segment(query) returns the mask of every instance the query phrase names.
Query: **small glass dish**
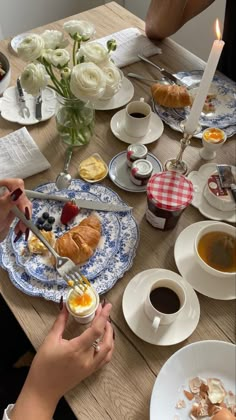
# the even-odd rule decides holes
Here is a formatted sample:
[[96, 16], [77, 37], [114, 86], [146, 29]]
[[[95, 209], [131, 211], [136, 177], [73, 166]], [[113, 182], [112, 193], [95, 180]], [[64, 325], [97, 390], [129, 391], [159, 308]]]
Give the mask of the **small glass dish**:
[[[90, 156], [82, 161], [79, 166], [79, 176], [87, 182], [92, 183], [100, 182], [101, 181], [107, 176], [108, 172], [108, 167], [106, 163], [98, 153], [95, 153]], [[103, 165], [104, 169], [101, 176], [97, 177], [99, 178], [91, 177], [92, 178], [83, 175], [83, 172], [81, 175], [81, 169], [82, 171], [81, 165], [82, 165], [87, 161], [89, 166], [89, 161], [91, 158], [91, 163], [94, 157], [94, 165], [96, 161]], [[99, 163], [98, 164], [99, 166]]]

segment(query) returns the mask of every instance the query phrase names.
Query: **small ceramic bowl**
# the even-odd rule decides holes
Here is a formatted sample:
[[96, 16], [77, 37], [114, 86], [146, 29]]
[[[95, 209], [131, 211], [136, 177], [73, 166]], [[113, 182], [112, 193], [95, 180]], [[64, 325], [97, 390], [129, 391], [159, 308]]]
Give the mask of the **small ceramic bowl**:
[[0, 62], [2, 65], [3, 70], [6, 72], [2, 79], [0, 81], [0, 95], [2, 95], [5, 90], [6, 90], [10, 83], [11, 77], [11, 71], [10, 64], [8, 59], [4, 54], [0, 52]]
[[216, 222], [216, 223], [203, 227], [198, 233], [195, 238], [194, 245], [194, 250], [197, 261], [203, 269], [214, 276], [221, 277], [223, 282], [223, 278], [226, 279], [230, 279], [234, 280], [236, 275], [236, 272], [225, 272], [214, 268], [210, 265], [205, 262], [199, 254], [198, 249], [199, 242], [202, 237], [208, 233], [213, 232], [223, 232], [235, 238], [236, 234], [236, 228], [228, 224], [221, 222]]

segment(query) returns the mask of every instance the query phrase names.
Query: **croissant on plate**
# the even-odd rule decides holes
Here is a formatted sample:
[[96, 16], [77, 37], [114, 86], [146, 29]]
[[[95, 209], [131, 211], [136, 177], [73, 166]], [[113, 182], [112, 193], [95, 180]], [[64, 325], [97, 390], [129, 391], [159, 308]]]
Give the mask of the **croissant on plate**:
[[168, 85], [157, 83], [151, 86], [151, 90], [153, 98], [156, 103], [165, 107], [180, 108], [192, 105], [192, 98], [185, 86], [179, 86], [174, 84], [172, 85]]
[[56, 252], [61, 256], [70, 258], [75, 264], [81, 264], [88, 260], [93, 254], [98, 244], [101, 237], [101, 224], [99, 220], [96, 216], [92, 215], [82, 220], [80, 224], [74, 227], [69, 231], [64, 234], [56, 240], [55, 247]]

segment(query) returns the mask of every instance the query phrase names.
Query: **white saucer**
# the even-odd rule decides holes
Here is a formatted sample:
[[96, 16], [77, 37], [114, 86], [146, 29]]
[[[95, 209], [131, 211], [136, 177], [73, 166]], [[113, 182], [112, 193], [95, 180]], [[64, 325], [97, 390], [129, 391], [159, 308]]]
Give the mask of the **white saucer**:
[[185, 280], [197, 291], [204, 295], [215, 299], [226, 300], [232, 300], [236, 298], [236, 279], [224, 279], [212, 275], [203, 269], [197, 262], [194, 252], [194, 239], [201, 228], [215, 223], [217, 222], [203, 221], [192, 224], [182, 231], [175, 242], [174, 253], [175, 261], [179, 271]]
[[163, 123], [159, 116], [155, 113], [153, 111], [151, 115], [150, 126], [148, 132], [145, 136], [139, 138], [131, 136], [127, 134], [124, 128], [125, 114], [125, 109], [122, 109], [115, 114], [112, 118], [110, 124], [111, 130], [116, 137], [120, 140], [126, 143], [131, 144], [135, 143], [148, 144], [153, 142], [160, 138], [163, 132], [164, 128]]
[[[141, 339], [151, 344], [163, 346], [176, 344], [184, 340], [191, 335], [197, 326], [200, 315], [200, 305], [196, 294], [190, 285], [179, 275], [171, 271], [163, 269], [149, 269], [138, 274], [131, 280], [125, 289], [122, 302], [123, 312], [127, 323], [133, 332]], [[152, 327], [152, 323], [146, 315], [143, 308], [146, 296], [151, 285], [161, 278], [169, 279], [170, 278], [182, 283], [185, 287], [187, 298], [186, 304], [176, 321], [169, 325], [161, 325], [155, 333]]]
[[30, 111], [30, 117], [24, 118], [20, 115], [20, 111], [16, 89], [16, 87], [12, 86], [5, 90], [2, 98], [0, 98], [0, 110], [2, 118], [8, 121], [12, 122], [16, 122], [22, 125], [29, 125], [36, 124], [40, 122], [45, 121], [52, 117], [55, 112], [57, 101], [55, 92], [47, 86], [42, 92], [42, 118], [40, 121], [36, 119], [35, 114], [36, 98], [31, 95], [24, 92], [24, 96], [28, 107]]
[[189, 173], [188, 178], [192, 181], [194, 188], [194, 193], [193, 200], [191, 204], [199, 210], [201, 214], [210, 219], [215, 220], [219, 220], [226, 221], [232, 223], [236, 223], [236, 211], [222, 211], [217, 209], [210, 205], [204, 196], [204, 190], [206, 186], [207, 181], [210, 175], [216, 171], [216, 163], [208, 163], [203, 165], [202, 165], [198, 171], [193, 171]]
[[94, 103], [94, 109], [97, 110], [112, 110], [123, 106], [127, 104], [133, 97], [134, 93], [134, 89], [133, 85], [130, 81], [130, 80], [125, 77], [123, 79], [122, 85], [120, 89], [111, 99], [107, 100], [103, 100], [101, 99], [95, 102]]
[[15, 53], [17, 53], [17, 49], [20, 43], [28, 36], [32, 35], [33, 34], [28, 32], [26, 33], [19, 34], [12, 38], [11, 43], [10, 41], [11, 47]]
[[[146, 185], [140, 186], [136, 185], [131, 181], [130, 176], [130, 169], [127, 164], [126, 158], [127, 154], [125, 150], [113, 157], [109, 164], [109, 175], [114, 184], [126, 191], [135, 192], [146, 192]], [[152, 163], [153, 169], [153, 174], [161, 172], [163, 170], [161, 162], [152, 154], [148, 152], [147, 160]]]

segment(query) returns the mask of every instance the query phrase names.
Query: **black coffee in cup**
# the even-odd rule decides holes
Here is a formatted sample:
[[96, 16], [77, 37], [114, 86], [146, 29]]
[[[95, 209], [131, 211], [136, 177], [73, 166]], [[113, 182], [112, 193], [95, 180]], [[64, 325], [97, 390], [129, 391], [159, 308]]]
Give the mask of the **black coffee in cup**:
[[135, 118], [142, 118], [146, 117], [146, 115], [142, 113], [138, 112], [133, 112], [129, 114], [131, 116]]
[[153, 289], [150, 294], [150, 299], [151, 303], [155, 309], [162, 313], [169, 314], [171, 314], [176, 312], [180, 309], [181, 303], [180, 305], [180, 300], [177, 294], [171, 289], [167, 287], [158, 287], [154, 289]]

